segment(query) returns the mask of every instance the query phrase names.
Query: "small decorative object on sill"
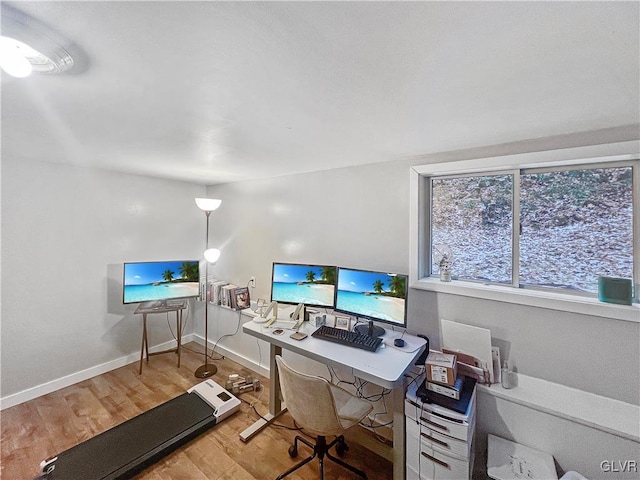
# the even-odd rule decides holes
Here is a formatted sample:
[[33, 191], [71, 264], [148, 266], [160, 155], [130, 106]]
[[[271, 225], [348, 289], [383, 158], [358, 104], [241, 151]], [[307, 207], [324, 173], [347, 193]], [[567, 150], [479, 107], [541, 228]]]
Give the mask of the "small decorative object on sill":
[[633, 284], [632, 279], [626, 278], [610, 277], [600, 276], [598, 279], [598, 296], [600, 301], [602, 302], [626, 305], [632, 305], [633, 301]]
[[503, 388], [508, 389], [512, 388], [513, 387], [512, 378], [512, 373], [509, 368], [508, 365], [507, 361], [504, 361], [503, 366], [501, 372], [501, 384]]
[[451, 282], [451, 269], [453, 262], [453, 254], [451, 248], [446, 244], [438, 244], [433, 246], [433, 256], [434, 262], [438, 264], [440, 271], [440, 280], [443, 282]]

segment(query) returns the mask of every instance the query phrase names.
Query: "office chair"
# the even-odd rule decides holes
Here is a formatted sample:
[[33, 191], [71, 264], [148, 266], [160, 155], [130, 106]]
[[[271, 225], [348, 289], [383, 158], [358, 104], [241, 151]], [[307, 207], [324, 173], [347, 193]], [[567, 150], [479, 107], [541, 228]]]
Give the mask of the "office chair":
[[[288, 451], [291, 458], [295, 458], [298, 453], [298, 440], [313, 449], [313, 454], [276, 478], [280, 480], [309, 462], [317, 456], [319, 461], [320, 479], [324, 480], [324, 456], [363, 478], [367, 479], [366, 474], [360, 470], [331, 455], [328, 450], [334, 446], [339, 456], [349, 449], [342, 434], [349, 428], [361, 421], [373, 408], [370, 402], [361, 399], [338, 387], [321, 377], [313, 376], [298, 372], [289, 367], [280, 356], [276, 356], [278, 370], [283, 397], [287, 409], [298, 424], [308, 432], [317, 436], [315, 445], [302, 437], [296, 436], [293, 444]], [[327, 444], [326, 436], [336, 436], [335, 440]]]

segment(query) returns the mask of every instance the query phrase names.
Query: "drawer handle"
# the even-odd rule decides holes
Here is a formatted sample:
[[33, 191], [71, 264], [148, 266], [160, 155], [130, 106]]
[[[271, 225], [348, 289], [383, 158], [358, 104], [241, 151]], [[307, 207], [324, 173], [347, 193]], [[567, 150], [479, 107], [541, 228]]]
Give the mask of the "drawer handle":
[[428, 435], [429, 434], [421, 433], [421, 437], [422, 436], [429, 439], [431, 441], [443, 446], [447, 448], [449, 448], [449, 444], [439, 439], [437, 439]]
[[424, 452], [422, 452], [420, 453], [428, 459], [448, 469], [450, 469], [449, 465], [445, 462], [434, 457]]
[[449, 431], [447, 427], [431, 421], [428, 419], [424, 417], [421, 417], [421, 421], [422, 421], [430, 425], [432, 425], [445, 431]]

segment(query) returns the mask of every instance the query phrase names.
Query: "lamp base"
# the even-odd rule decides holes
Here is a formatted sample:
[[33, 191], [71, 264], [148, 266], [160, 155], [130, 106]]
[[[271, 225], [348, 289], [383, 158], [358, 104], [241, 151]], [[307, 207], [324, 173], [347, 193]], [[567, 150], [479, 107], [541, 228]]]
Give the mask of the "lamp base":
[[195, 372], [194, 373], [195, 377], [200, 378], [207, 378], [212, 376], [217, 372], [217, 368], [215, 365], [206, 363], [205, 364], [197, 368]]

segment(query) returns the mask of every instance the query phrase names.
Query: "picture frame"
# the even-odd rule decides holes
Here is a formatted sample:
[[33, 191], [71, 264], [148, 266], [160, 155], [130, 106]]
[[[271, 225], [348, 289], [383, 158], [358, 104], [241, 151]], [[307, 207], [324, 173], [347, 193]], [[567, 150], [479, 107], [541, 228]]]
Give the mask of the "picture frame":
[[335, 315], [334, 327], [336, 328], [345, 330], [350, 331], [351, 329], [351, 318], [347, 316]]
[[248, 287], [241, 287], [239, 288], [235, 288], [233, 292], [232, 307], [236, 310], [242, 310], [250, 307], [250, 295]]

